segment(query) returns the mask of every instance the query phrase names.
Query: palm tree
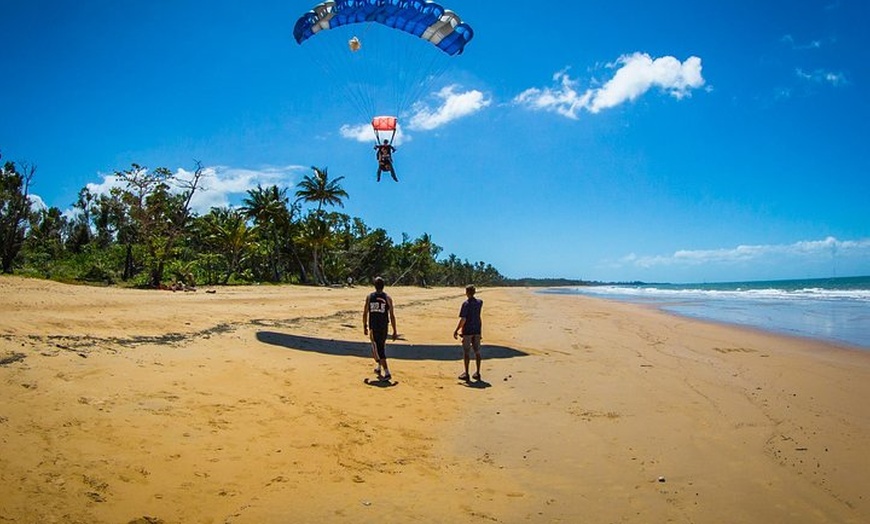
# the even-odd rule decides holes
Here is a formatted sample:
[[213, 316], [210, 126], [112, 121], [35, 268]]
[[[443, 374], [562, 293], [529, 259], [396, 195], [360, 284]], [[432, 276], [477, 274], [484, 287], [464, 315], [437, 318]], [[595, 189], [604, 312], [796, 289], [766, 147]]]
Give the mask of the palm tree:
[[[256, 226], [260, 229], [262, 237], [271, 244], [268, 249], [270, 270], [272, 281], [281, 282], [283, 265], [281, 260], [282, 246], [286, 244], [292, 256], [299, 262], [293, 238], [292, 224], [295, 207], [288, 209], [287, 188], [279, 189], [277, 185], [265, 188], [258, 184], [257, 188], [248, 190], [248, 197], [243, 199], [241, 210], [247, 218], [253, 219]], [[300, 263], [301, 278], [305, 281], [305, 274], [304, 265]]]
[[264, 189], [259, 183], [257, 188], [248, 190], [248, 196], [242, 200], [243, 206], [239, 209], [245, 213], [248, 218], [252, 218], [261, 226], [266, 224], [275, 222], [282, 212], [286, 210], [286, 206], [288, 202], [287, 194], [287, 189], [280, 189], [275, 185]]
[[348, 193], [341, 187], [340, 182], [344, 177], [338, 177], [330, 181], [327, 168], [319, 168], [312, 166], [313, 174], [305, 176], [298, 184], [299, 188], [296, 192], [297, 200], [302, 200], [306, 202], [317, 202], [317, 208], [315, 214], [318, 226], [309, 228], [310, 236], [310, 243], [312, 247], [312, 271], [319, 284], [326, 284], [319, 262], [319, 249], [325, 245], [329, 232], [323, 214], [323, 205], [343, 207], [343, 199], [349, 197]]
[[437, 255], [441, 252], [442, 248], [434, 243], [429, 233], [425, 233], [412, 243], [407, 242], [407, 237], [404, 237], [402, 246], [404, 258], [409, 264], [402, 274], [396, 279], [396, 283], [400, 282], [410, 273], [412, 282], [425, 287], [427, 286], [427, 278], [435, 272], [436, 261]]
[[224, 259], [225, 272], [222, 284], [226, 284], [232, 276], [240, 271], [242, 264], [249, 254], [256, 241], [256, 233], [254, 229], [249, 228], [241, 211], [230, 208], [214, 208], [201, 219], [206, 244]]
[[298, 199], [307, 202], [317, 202], [317, 213], [320, 214], [324, 205], [336, 205], [340, 207], [345, 207], [342, 200], [349, 197], [348, 193], [341, 187], [340, 182], [345, 177], [341, 176], [329, 181], [327, 168], [319, 168], [312, 166], [313, 174], [305, 176], [298, 184], [299, 189], [295, 193]]

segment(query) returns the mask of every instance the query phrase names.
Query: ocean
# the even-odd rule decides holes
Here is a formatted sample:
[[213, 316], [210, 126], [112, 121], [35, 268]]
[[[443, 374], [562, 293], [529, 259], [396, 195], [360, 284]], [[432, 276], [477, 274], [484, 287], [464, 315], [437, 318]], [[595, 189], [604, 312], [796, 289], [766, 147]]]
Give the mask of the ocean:
[[598, 285], [547, 289], [551, 293], [579, 294], [652, 305], [669, 312], [684, 316], [753, 327], [777, 333], [816, 339], [870, 350], [870, 276], [817, 279], [744, 282], [688, 284]]

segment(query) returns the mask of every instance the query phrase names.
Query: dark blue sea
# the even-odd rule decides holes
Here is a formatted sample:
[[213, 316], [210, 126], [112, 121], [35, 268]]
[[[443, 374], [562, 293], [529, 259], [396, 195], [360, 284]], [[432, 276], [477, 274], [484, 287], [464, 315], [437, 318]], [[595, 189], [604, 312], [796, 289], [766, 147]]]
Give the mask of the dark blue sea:
[[870, 350], [870, 276], [819, 279], [691, 284], [600, 285], [550, 289], [546, 292], [586, 295], [652, 305], [673, 313], [689, 317], [748, 326], [778, 333], [811, 338]]

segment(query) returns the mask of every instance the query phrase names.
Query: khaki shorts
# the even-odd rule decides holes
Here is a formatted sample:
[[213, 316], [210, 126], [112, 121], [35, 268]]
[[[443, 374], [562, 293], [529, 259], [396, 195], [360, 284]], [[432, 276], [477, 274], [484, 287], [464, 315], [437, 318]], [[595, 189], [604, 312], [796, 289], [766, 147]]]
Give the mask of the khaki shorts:
[[481, 336], [482, 335], [478, 334], [473, 335], [462, 335], [462, 343], [463, 349], [466, 353], [473, 348], [475, 353], [479, 353], [480, 350]]

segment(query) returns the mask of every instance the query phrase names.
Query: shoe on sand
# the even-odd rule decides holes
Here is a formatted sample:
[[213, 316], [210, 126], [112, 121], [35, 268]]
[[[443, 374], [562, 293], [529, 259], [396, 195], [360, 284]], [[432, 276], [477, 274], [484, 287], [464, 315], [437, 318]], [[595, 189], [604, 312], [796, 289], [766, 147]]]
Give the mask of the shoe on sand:
[[467, 373], [463, 373], [457, 378], [460, 380], [465, 380], [465, 381], [469, 380], [469, 377]]
[[472, 377], [475, 380], [480, 380], [481, 376], [480, 377], [480, 373], [474, 373]]

